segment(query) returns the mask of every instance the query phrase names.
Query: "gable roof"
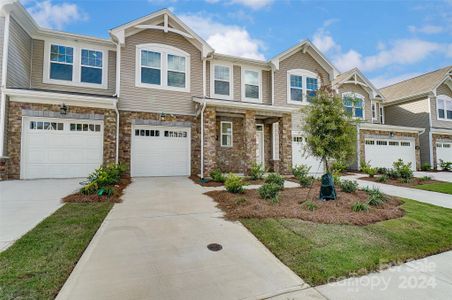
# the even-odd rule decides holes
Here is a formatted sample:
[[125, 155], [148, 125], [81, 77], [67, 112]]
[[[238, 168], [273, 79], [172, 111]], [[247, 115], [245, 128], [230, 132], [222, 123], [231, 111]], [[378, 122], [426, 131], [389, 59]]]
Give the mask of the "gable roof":
[[114, 28], [109, 31], [112, 38], [118, 41], [119, 43], [124, 44], [126, 36], [134, 34], [142, 30], [149, 29], [161, 30], [165, 32], [172, 32], [183, 36], [201, 50], [203, 56], [205, 57], [215, 50], [203, 39], [169, 10], [165, 8], [129, 22]]
[[279, 62], [290, 56], [298, 51], [307, 52], [323, 67], [327, 70], [330, 75], [330, 80], [333, 80], [339, 72], [336, 68], [324, 55], [310, 40], [307, 39], [302, 41], [296, 45], [286, 50], [275, 56], [268, 61], [270, 63], [277, 69], [279, 69]]
[[414, 97], [421, 96], [425, 95], [426, 96], [431, 93], [443, 82], [449, 78], [450, 80], [452, 73], [452, 66], [448, 66], [435, 71], [434, 71], [409, 79], [400, 82], [380, 89], [386, 99], [386, 102], [390, 103], [392, 102], [399, 101], [408, 100]]
[[360, 85], [374, 98], [384, 99], [382, 94], [367, 78], [358, 68], [354, 68], [350, 70], [338, 75], [332, 82], [332, 87], [337, 88], [343, 84], [347, 84], [347, 83]]

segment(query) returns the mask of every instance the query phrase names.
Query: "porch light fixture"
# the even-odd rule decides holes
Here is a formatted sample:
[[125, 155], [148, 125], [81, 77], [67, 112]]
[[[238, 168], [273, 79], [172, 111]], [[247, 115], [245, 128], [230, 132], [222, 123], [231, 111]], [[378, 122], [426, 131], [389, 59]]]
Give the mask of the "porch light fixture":
[[161, 113], [160, 115], [160, 119], [161, 121], [165, 121], [166, 117], [166, 114], [165, 113]]
[[390, 132], [390, 137], [394, 137], [394, 132]]
[[65, 115], [67, 114], [68, 107], [63, 103], [60, 107], [60, 114]]

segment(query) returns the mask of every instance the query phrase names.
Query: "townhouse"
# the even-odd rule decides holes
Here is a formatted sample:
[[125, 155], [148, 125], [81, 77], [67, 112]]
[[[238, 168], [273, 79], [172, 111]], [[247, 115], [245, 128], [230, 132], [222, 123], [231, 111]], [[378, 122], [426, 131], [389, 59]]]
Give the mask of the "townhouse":
[[258, 163], [270, 170], [288, 174], [292, 166], [301, 163], [310, 165], [313, 172], [323, 172], [322, 164], [303, 149], [305, 142], [301, 128], [300, 107], [307, 105], [320, 87], [330, 86], [343, 97], [345, 109], [360, 121], [355, 168], [359, 167], [359, 160], [371, 161], [374, 166], [391, 167], [393, 161], [402, 158], [413, 163], [413, 168], [419, 167], [419, 134], [422, 128], [385, 124], [385, 97], [356, 69], [340, 74], [322, 53], [307, 39], [267, 61], [248, 59], [219, 54], [169, 10], [164, 9], [110, 30], [110, 39], [102, 39], [44, 29], [37, 24], [18, 1], [11, 0], [3, 3], [0, 9], [1, 69], [0, 148], [0, 177], [12, 179], [83, 177], [102, 163], [121, 162], [128, 164], [132, 176], [182, 176], [197, 174], [204, 177], [217, 167], [226, 172], [247, 173], [252, 163]]
[[386, 97], [385, 106], [386, 123], [390, 124], [406, 126], [413, 126], [425, 128], [425, 130], [420, 136], [421, 159], [422, 164], [426, 164], [436, 169], [439, 169], [441, 160], [448, 162], [452, 162], [452, 66], [448, 66], [438, 70], [409, 79], [381, 89], [382, 94]]

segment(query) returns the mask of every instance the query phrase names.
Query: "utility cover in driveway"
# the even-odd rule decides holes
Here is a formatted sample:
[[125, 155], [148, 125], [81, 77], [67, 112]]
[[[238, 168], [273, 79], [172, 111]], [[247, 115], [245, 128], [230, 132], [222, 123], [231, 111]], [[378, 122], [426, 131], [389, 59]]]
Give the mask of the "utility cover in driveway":
[[136, 177], [145, 176], [186, 176], [190, 174], [190, 149], [191, 137], [189, 128], [175, 127], [147, 126], [134, 126], [132, 130], [131, 167], [131, 175]]

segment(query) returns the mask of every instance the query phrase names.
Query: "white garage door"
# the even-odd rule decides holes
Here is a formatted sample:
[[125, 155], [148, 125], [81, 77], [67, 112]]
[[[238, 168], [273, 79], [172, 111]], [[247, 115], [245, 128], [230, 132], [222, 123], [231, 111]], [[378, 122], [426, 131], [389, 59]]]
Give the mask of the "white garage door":
[[131, 165], [131, 176], [186, 176], [190, 174], [190, 149], [191, 137], [189, 128], [176, 127], [144, 126], [135, 126], [132, 130]]
[[95, 169], [101, 165], [103, 160], [103, 121], [68, 120], [25, 117], [23, 120], [21, 157], [21, 179], [48, 178], [66, 178], [85, 177]]
[[442, 160], [445, 162], [452, 162], [452, 142], [439, 142], [436, 144], [437, 158], [437, 164], [439, 170], [440, 168], [440, 160]]
[[367, 162], [370, 162], [370, 166], [376, 167], [393, 168], [393, 163], [399, 159], [403, 159], [405, 163], [411, 162], [412, 169], [416, 171], [416, 161], [415, 144], [413, 141], [405, 140], [397, 140], [375, 139], [365, 139], [365, 157]]
[[323, 163], [322, 165], [321, 160], [307, 154], [305, 150], [305, 140], [301, 133], [297, 132], [292, 132], [292, 165], [294, 166], [303, 164], [311, 167], [310, 173], [314, 175], [318, 175], [323, 174], [324, 170]]

